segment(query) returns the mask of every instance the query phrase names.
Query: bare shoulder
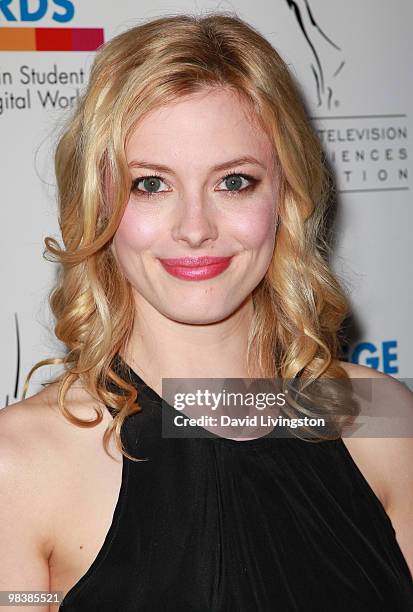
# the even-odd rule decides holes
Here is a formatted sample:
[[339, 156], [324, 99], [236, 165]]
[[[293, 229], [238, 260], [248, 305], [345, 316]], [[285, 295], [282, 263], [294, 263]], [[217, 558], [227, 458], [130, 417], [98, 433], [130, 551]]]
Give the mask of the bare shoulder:
[[34, 460], [38, 460], [50, 452], [58, 427], [59, 416], [56, 406], [52, 400], [52, 394], [50, 389], [46, 389], [27, 399], [8, 406], [0, 410], [0, 466], [3, 475], [10, 469], [20, 470], [24, 467], [30, 470]]
[[[53, 421], [56, 417], [46, 403], [39, 399], [30, 399], [10, 405], [0, 410], [0, 517], [1, 521], [0, 538], [3, 550], [15, 561], [13, 556], [18, 554], [30, 559], [33, 567], [41, 567], [41, 559], [44, 563], [54, 545], [47, 510], [49, 506], [50, 489], [53, 482], [50, 457], [54, 454], [51, 450], [54, 430]], [[36, 579], [46, 579], [46, 569], [36, 571]], [[5, 571], [8, 579], [13, 578], [10, 567], [6, 564]], [[7, 533], [14, 533], [13, 541], [9, 542]]]
[[[383, 437], [344, 437], [343, 441], [349, 450], [367, 466], [369, 473], [376, 482], [380, 498], [386, 510], [391, 513], [394, 506], [400, 506], [402, 496], [404, 504], [410, 498], [410, 502], [413, 506], [413, 437], [399, 435], [394, 437], [387, 436], [384, 428]], [[391, 418], [393, 414], [396, 419], [402, 414], [404, 424], [412, 430], [413, 422], [413, 392], [400, 381], [386, 374], [365, 366], [339, 362], [351, 378], [369, 378], [380, 383], [373, 388], [373, 400], [377, 396], [377, 406], [380, 402], [380, 409], [384, 408], [386, 417]], [[397, 431], [403, 433], [402, 428], [398, 427]]]
[[352, 362], [339, 361], [340, 366], [344, 368], [348, 374], [350, 378], [372, 378], [385, 379], [392, 380], [400, 384], [396, 379], [373, 368], [359, 364], [351, 363]]
[[[53, 518], [66, 493], [67, 486], [79, 470], [81, 462], [102, 443], [103, 434], [107, 421], [105, 413], [102, 422], [94, 428], [86, 428], [78, 427], [68, 421], [60, 412], [57, 401], [57, 385], [50, 385], [30, 398], [8, 406], [0, 410], [0, 491], [8, 503], [0, 503], [7, 515], [2, 518], [6, 522], [13, 521], [13, 513], [24, 521], [27, 533], [36, 534], [37, 543], [46, 557], [50, 554], [54, 541]], [[76, 395], [72, 394], [70, 405], [71, 412], [83, 419], [93, 420], [97, 416], [92, 404], [82, 393]], [[26, 513], [29, 506], [31, 513]]]
[[[399, 418], [403, 417], [406, 421], [412, 419], [413, 426], [413, 392], [401, 381], [389, 375], [372, 368], [362, 365], [344, 362], [338, 362], [347, 373], [350, 379], [369, 379], [370, 384], [364, 388], [369, 391], [370, 396], [369, 401], [373, 402], [375, 412], [377, 415], [394, 418]], [[413, 427], [410, 430], [413, 436]]]
[[[369, 483], [382, 503], [392, 522], [400, 546], [413, 575], [413, 438], [409, 435], [402, 435], [402, 429], [397, 437], [373, 437], [369, 438], [353, 437], [344, 437], [343, 441]], [[413, 425], [413, 392], [400, 381], [388, 375], [365, 366], [339, 362], [351, 378], [369, 378], [382, 381], [376, 386], [378, 399], [386, 408], [386, 414], [391, 417], [393, 408], [396, 415], [402, 415], [408, 432], [412, 431]]]
[[[369, 388], [371, 394], [370, 399], [377, 406], [378, 414], [382, 416], [398, 418], [402, 417], [408, 420], [412, 419], [413, 425], [413, 392], [401, 381], [389, 375], [369, 367], [340, 361], [339, 363], [347, 373], [350, 379], [370, 379], [372, 384]], [[409, 439], [406, 435], [404, 439]], [[376, 438], [380, 440], [384, 438]]]
[[[90, 428], [77, 427], [63, 415], [58, 405], [58, 383], [52, 383], [31, 397], [8, 406], [0, 410], [0, 436], [3, 441], [13, 443], [18, 447], [24, 447], [26, 456], [31, 452], [40, 452], [44, 449], [50, 449], [55, 443], [61, 454], [64, 450], [61, 445], [63, 438], [72, 436], [81, 431], [90, 431]], [[107, 423], [110, 419], [107, 411], [103, 410], [104, 406], [93, 400], [87, 392], [78, 386], [74, 386], [67, 392], [65, 403], [71, 414], [83, 420], [91, 421], [96, 418], [97, 411], [99, 408], [103, 416], [102, 422]], [[75, 437], [82, 438], [81, 434]]]
[[[67, 453], [81, 445], [83, 440], [90, 437], [91, 428], [78, 427], [65, 418], [59, 408], [57, 398], [57, 384], [51, 384], [38, 393], [29, 398], [8, 406], [0, 410], [0, 463], [6, 462], [8, 455], [28, 468], [33, 460], [37, 462], [44, 460], [46, 469], [48, 465], [52, 469], [54, 463], [67, 459]], [[84, 420], [94, 420], [96, 416], [96, 402], [91, 401], [89, 396], [80, 390], [72, 390], [68, 394], [66, 404], [72, 414]], [[106, 414], [103, 410], [103, 423], [108, 421]], [[102, 426], [94, 428], [102, 431]]]

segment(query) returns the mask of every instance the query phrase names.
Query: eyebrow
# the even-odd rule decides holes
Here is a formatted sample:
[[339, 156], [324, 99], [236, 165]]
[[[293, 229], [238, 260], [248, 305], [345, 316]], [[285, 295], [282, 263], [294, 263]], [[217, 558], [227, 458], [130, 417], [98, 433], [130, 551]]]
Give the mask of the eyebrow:
[[[213, 171], [222, 171], [230, 167], [238, 165], [251, 164], [258, 165], [265, 169], [265, 165], [254, 157], [250, 155], [246, 155], [241, 157], [235, 158], [214, 166], [210, 169]], [[140, 160], [133, 160], [128, 164], [130, 168], [146, 168], [158, 171], [167, 173], [174, 174], [173, 170], [167, 166], [160, 164], [156, 164], [148, 161]]]

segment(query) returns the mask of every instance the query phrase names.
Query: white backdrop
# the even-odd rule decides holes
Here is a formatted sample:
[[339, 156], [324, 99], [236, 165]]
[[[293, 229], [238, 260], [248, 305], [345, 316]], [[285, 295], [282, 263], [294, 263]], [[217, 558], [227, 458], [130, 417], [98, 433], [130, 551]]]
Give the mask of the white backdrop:
[[[411, 31], [413, 4], [408, 0], [345, 0], [291, 0], [215, 2], [204, 1], [175, 3], [152, 0], [150, 10], [131, 0], [108, 2], [72, 0], [13, 0], [0, 11], [0, 146], [2, 194], [0, 212], [2, 239], [0, 245], [1, 277], [0, 334], [0, 407], [19, 399], [25, 375], [36, 361], [62, 352], [52, 333], [52, 321], [46, 299], [55, 274], [55, 265], [42, 260], [43, 240], [46, 235], [58, 236], [52, 154], [57, 129], [71, 104], [86, 83], [94, 51], [59, 51], [27, 50], [27, 35], [32, 35], [32, 46], [42, 47], [32, 30], [16, 31], [22, 28], [64, 28], [61, 41], [71, 35], [67, 28], [103, 28], [105, 40], [131, 26], [163, 14], [203, 13], [215, 10], [231, 10], [253, 25], [277, 48], [300, 83], [312, 118], [336, 175], [339, 195], [334, 268], [351, 295], [353, 313], [352, 338], [347, 358], [402, 378], [413, 377], [411, 354], [412, 340], [412, 248], [408, 237], [412, 231], [410, 110], [413, 96]], [[51, 371], [46, 368], [38, 371], [29, 390], [31, 394]], [[11, 43], [23, 50], [8, 50]]]

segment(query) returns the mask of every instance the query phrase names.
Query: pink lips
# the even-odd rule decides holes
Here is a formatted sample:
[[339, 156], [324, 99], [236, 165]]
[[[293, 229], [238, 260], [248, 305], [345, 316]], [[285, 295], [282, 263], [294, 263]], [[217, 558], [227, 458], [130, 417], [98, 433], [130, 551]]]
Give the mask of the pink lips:
[[229, 265], [232, 257], [212, 257], [205, 256], [201, 257], [189, 257], [170, 259], [160, 259], [160, 261], [167, 272], [176, 277], [186, 280], [199, 280], [212, 278], [223, 272]]

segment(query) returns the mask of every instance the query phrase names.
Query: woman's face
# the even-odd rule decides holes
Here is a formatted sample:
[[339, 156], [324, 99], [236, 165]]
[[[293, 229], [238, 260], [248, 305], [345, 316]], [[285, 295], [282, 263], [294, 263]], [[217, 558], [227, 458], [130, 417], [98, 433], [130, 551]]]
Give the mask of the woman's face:
[[[151, 112], [139, 123], [126, 145], [126, 154], [130, 170], [132, 191], [120, 225], [114, 237], [113, 247], [117, 261], [132, 286], [137, 308], [144, 301], [168, 318], [184, 323], [203, 324], [217, 322], [231, 315], [265, 276], [274, 250], [277, 208], [277, 186], [272, 145], [264, 132], [251, 123], [238, 99], [229, 90], [204, 90]], [[187, 267], [188, 262], [166, 262], [161, 260], [180, 258], [229, 258], [220, 263], [205, 266]]]

